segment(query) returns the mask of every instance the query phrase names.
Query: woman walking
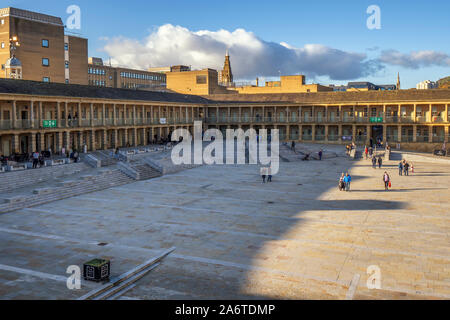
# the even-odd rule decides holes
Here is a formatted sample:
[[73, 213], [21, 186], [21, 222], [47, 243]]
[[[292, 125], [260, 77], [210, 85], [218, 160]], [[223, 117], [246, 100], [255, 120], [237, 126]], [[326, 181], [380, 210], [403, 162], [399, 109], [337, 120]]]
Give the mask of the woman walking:
[[385, 187], [385, 191], [388, 191], [391, 184], [390, 182], [390, 178], [389, 174], [385, 171], [383, 175], [383, 180]]

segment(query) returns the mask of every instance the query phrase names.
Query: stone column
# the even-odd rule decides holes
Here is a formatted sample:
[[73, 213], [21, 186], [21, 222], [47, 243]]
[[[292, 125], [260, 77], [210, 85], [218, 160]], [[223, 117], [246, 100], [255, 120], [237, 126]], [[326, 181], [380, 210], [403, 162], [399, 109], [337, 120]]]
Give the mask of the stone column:
[[90, 103], [90, 126], [93, 127], [94, 127], [94, 107], [93, 103]]
[[366, 127], [367, 134], [366, 138], [366, 142], [369, 143], [371, 138], [371, 127], [372, 126], [368, 125]]
[[413, 142], [417, 142], [417, 125], [414, 124], [413, 127]]
[[[34, 101], [31, 101], [30, 104], [30, 114], [31, 128], [34, 128]], [[33, 151], [34, 153], [34, 150]]]
[[39, 148], [40, 151], [44, 151], [45, 149], [45, 133], [42, 132], [40, 135]]
[[12, 149], [13, 153], [20, 153], [19, 136], [18, 134], [14, 134], [12, 138]]
[[[342, 106], [343, 105], [339, 105], [338, 109], [339, 111], [339, 122], [342, 122], [343, 121]], [[341, 136], [342, 134], [342, 127], [341, 129]]]
[[383, 141], [386, 146], [387, 136], [387, 125], [383, 124]]
[[31, 153], [36, 151], [36, 132], [35, 134], [34, 132], [30, 134], [30, 148], [29, 152]]
[[56, 112], [57, 116], [56, 117], [57, 123], [57, 127], [60, 128], [61, 128], [61, 111], [60, 102], [56, 102]]
[[105, 128], [102, 132], [102, 144], [101, 148], [104, 150], [108, 149], [107, 140], [107, 131]]
[[62, 133], [61, 131], [56, 133], [57, 138], [56, 141], [56, 150], [53, 151], [60, 153], [62, 149], [63, 145], [63, 131]]
[[383, 123], [386, 123], [386, 106], [387, 105], [383, 104]]
[[398, 130], [397, 128], [398, 132], [397, 132], [398, 134], [398, 142], [402, 142], [402, 132], [401, 128], [402, 129], [401, 125], [399, 125], [397, 126]]
[[133, 128], [132, 131], [132, 135], [133, 135], [132, 139], [133, 145], [135, 148], [137, 145], [137, 128]]
[[78, 120], [77, 118], [78, 123], [78, 127], [81, 127], [82, 125], [82, 120], [81, 122], [82, 118], [81, 106], [81, 102], [78, 102], [77, 110], [78, 116]]
[[112, 135], [112, 139], [111, 143], [113, 148], [117, 148], [118, 146], [118, 130], [116, 129], [114, 129]]
[[125, 129], [124, 131], [124, 135], [125, 147], [127, 147], [128, 143], [128, 129]]
[[136, 117], [137, 119], [136, 114], [136, 105], [133, 105], [133, 125], [136, 125]]
[[70, 131], [65, 131], [64, 144], [67, 151], [71, 148], [70, 141]]
[[288, 125], [286, 125], [286, 140], [290, 140], [290, 126]]
[[448, 116], [449, 110], [448, 106], [450, 105], [446, 104], [445, 107], [445, 111], [444, 111], [445, 113], [444, 117], [444, 121], [448, 123], [450, 120]]
[[417, 106], [418, 105], [414, 104], [413, 109], [413, 122], [415, 123], [417, 119]]
[[113, 104], [113, 125], [115, 126], [117, 124], [116, 117], [116, 104]]
[[325, 142], [328, 142], [329, 126], [329, 125], [325, 125]]
[[43, 106], [41, 101], [39, 101], [39, 123], [37, 127], [37, 128], [41, 128], [43, 125]]
[[426, 121], [429, 123], [433, 122], [432, 121], [432, 106], [433, 105], [429, 104], [429, 109], [427, 115]]
[[356, 126], [354, 123], [352, 126], [352, 142], [353, 140], [356, 144]]
[[13, 129], [17, 127], [17, 111], [16, 100], [13, 100], [12, 103], [12, 113], [11, 117], [12, 121], [12, 127]]
[[65, 126], [66, 128], [69, 127], [68, 118], [68, 103], [67, 101], [63, 104], [65, 104]]
[[81, 130], [78, 134], [78, 148], [80, 153], [84, 151], [84, 141], [83, 136], [84, 132], [82, 131]]
[[429, 129], [428, 142], [431, 143], [433, 142], [433, 126], [431, 125], [427, 128]]
[[316, 137], [316, 125], [314, 124], [313, 123], [311, 127], [312, 129], [312, 142], [314, 142]]
[[[342, 142], [342, 132], [343, 132], [342, 128], [342, 124], [338, 124], [338, 141]], [[341, 113], [340, 114], [341, 116]]]
[[106, 106], [104, 102], [102, 105], [102, 125], [105, 126], [106, 126]]
[[90, 139], [91, 137], [90, 141], [91, 139], [90, 143], [91, 145], [91, 151], [95, 151], [97, 150], [96, 137], [96, 132], [95, 130], [91, 130]]
[[450, 127], [446, 126], [444, 128], [444, 136], [445, 134], [444, 138], [445, 140], [443, 141], [448, 142], [449, 142], [449, 128]]

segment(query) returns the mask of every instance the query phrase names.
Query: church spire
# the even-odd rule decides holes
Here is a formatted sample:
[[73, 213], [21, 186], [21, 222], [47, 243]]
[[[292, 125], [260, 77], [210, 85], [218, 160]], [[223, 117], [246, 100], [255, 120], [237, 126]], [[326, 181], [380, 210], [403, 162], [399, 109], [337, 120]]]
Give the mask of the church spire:
[[397, 84], [397, 90], [400, 90], [400, 76], [398, 71]]
[[224, 66], [222, 71], [220, 72], [219, 77], [219, 82], [227, 86], [231, 85], [233, 82], [233, 74], [232, 74], [230, 58], [229, 54], [229, 50], [227, 48], [226, 52]]

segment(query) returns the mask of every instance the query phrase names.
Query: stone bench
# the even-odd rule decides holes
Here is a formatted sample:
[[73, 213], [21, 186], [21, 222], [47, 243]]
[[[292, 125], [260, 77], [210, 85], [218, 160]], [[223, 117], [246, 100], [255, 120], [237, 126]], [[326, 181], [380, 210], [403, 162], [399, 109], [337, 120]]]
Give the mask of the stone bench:
[[71, 180], [69, 181], [64, 181], [59, 183], [58, 185], [62, 187], [70, 187], [75, 186], [80, 183], [77, 181]]
[[13, 196], [15, 197], [5, 198], [5, 203], [12, 204], [21, 203], [26, 201], [28, 199], [24, 196]]
[[53, 160], [52, 162], [52, 166], [61, 165], [67, 164], [66, 163], [65, 159], [60, 159], [58, 160]]
[[40, 195], [50, 194], [50, 193], [54, 192], [54, 189], [52, 188], [41, 188], [33, 190], [33, 194]]
[[86, 176], [82, 176], [81, 179], [87, 181], [94, 180], [95, 178], [95, 176], [93, 175], [84, 175]]

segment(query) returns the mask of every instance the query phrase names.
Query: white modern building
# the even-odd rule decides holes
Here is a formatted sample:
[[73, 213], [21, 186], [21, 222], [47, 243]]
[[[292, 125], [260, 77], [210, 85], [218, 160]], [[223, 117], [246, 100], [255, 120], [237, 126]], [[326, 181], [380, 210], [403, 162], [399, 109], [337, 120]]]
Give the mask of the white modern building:
[[416, 89], [421, 90], [431, 89], [438, 88], [438, 84], [435, 82], [428, 80], [426, 80], [421, 82], [416, 85]]

